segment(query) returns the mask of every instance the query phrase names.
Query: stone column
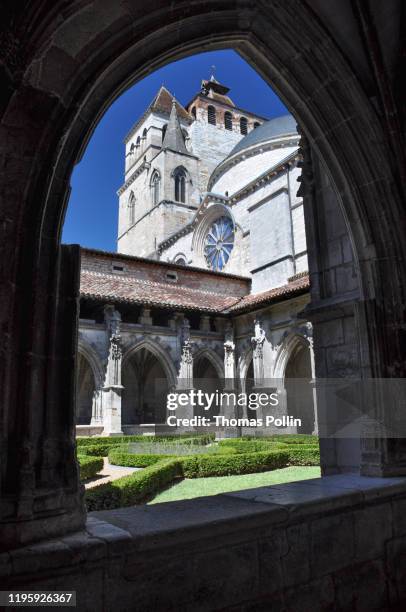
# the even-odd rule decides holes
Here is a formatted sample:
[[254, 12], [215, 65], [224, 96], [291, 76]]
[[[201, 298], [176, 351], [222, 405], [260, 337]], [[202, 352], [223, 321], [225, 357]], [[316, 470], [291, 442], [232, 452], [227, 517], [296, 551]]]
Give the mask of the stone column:
[[263, 348], [265, 340], [265, 332], [259, 319], [255, 319], [254, 326], [254, 335], [251, 339], [252, 346], [253, 350], [253, 359], [254, 381], [255, 387], [260, 387], [264, 385], [264, 359]]
[[151, 310], [148, 308], [142, 308], [142, 310], [138, 320], [139, 323], [145, 325], [152, 325], [153, 321], [151, 315]]
[[[56, 537], [83, 528], [86, 516], [76, 454], [74, 415], [77, 348], [77, 325], [79, 310], [80, 247], [63, 245], [42, 254], [41, 285], [37, 275], [31, 286], [29, 275], [24, 281], [31, 289], [30, 298], [15, 330], [15, 334], [24, 334], [24, 343], [15, 344], [15, 353], [5, 350], [3, 364], [10, 378], [3, 380], [2, 418], [0, 424], [0, 550], [16, 548], [37, 540]], [[8, 342], [17, 342], [18, 338], [11, 338], [4, 334]], [[17, 361], [11, 361], [15, 354]]]
[[312, 327], [311, 323], [307, 323], [307, 339], [309, 343], [310, 359], [311, 363], [311, 367], [312, 381], [311, 380], [313, 398], [314, 418], [314, 428], [313, 435], [318, 435], [319, 430], [318, 423], [317, 399], [316, 382], [315, 362], [314, 355], [314, 347], [312, 331]]
[[103, 404], [104, 408], [103, 421], [104, 426], [103, 435], [122, 435], [121, 410], [121, 400], [123, 387], [121, 383], [121, 369], [122, 355], [120, 329], [121, 316], [119, 312], [109, 305], [105, 307], [105, 319], [110, 339], [105, 381], [103, 388]]
[[[190, 325], [188, 320], [182, 316], [178, 318], [179, 324], [178, 331], [178, 335], [181, 354], [180, 355], [177, 385], [177, 392], [187, 392], [193, 389], [193, 344], [190, 338]], [[176, 413], [179, 418], [193, 418], [193, 406], [189, 404], [185, 406], [179, 406]]]

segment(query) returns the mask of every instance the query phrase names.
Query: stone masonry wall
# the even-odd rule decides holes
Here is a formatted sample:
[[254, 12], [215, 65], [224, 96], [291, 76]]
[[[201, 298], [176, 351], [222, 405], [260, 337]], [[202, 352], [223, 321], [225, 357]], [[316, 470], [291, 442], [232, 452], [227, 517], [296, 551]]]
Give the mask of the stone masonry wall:
[[181, 609], [195, 612], [273, 610], [282, 612], [318, 612], [330, 610], [357, 612], [376, 610], [404, 609], [406, 598], [406, 573], [404, 560], [406, 555], [406, 491], [404, 479], [370, 479], [343, 475], [219, 495], [212, 497], [93, 513], [89, 514], [85, 531], [0, 555], [0, 577], [4, 589], [35, 589], [76, 590], [78, 612], [129, 610], [137, 609], [146, 612], [176, 612]]
[[[171, 282], [168, 278], [168, 273], [176, 272], [177, 278], [176, 283], [186, 287], [230, 295], [242, 296], [249, 294], [250, 283], [249, 279], [210, 271], [196, 270], [181, 265], [177, 266], [151, 260], [106, 253], [82, 248], [82, 269], [108, 274], [122, 274], [143, 280], [166, 283]], [[114, 266], [123, 268], [123, 270], [113, 270]]]

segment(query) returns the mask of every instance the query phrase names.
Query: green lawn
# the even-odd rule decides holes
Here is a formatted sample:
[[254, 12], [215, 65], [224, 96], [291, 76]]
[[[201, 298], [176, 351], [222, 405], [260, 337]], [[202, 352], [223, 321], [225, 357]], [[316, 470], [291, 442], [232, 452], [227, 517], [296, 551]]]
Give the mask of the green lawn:
[[228, 492], [265, 486], [320, 477], [320, 467], [311, 467], [293, 466], [266, 472], [233, 476], [213, 477], [190, 479], [185, 479], [166, 490], [160, 493], [149, 503], [152, 504], [212, 495]]

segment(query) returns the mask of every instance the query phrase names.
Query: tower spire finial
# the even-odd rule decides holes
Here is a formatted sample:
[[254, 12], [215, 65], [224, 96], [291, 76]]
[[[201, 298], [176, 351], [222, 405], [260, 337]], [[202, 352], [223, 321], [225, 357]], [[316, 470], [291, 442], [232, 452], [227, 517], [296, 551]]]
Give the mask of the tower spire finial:
[[211, 73], [210, 80], [212, 81], [216, 80], [215, 77], [216, 67], [217, 66], [213, 65], [211, 67]]

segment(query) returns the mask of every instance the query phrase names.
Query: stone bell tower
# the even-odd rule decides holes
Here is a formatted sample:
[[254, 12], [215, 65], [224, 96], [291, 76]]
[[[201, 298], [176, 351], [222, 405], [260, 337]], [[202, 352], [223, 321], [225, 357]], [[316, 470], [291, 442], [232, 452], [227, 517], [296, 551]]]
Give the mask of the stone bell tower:
[[191, 220], [200, 202], [200, 195], [198, 187], [198, 160], [191, 150], [188, 130], [192, 120], [191, 116], [166, 88], [161, 87], [157, 95], [142, 117], [131, 130], [126, 140], [125, 182], [119, 190], [119, 223], [117, 247], [119, 252], [137, 256], [154, 257], [157, 245]]

